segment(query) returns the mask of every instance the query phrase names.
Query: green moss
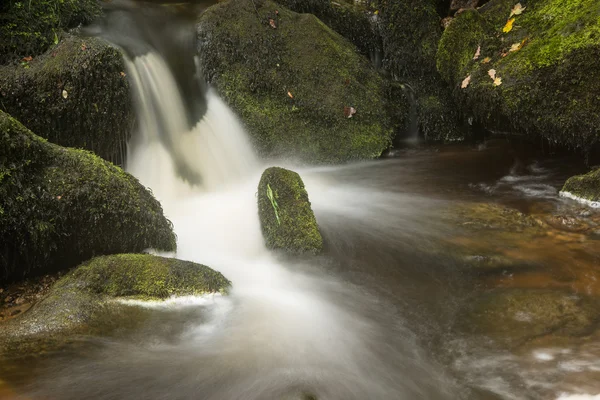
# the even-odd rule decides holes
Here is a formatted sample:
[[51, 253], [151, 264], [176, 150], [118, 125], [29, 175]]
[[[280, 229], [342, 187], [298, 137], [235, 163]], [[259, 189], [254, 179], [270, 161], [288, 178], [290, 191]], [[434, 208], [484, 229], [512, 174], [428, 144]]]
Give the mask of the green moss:
[[[292, 156], [312, 162], [335, 162], [379, 156], [391, 143], [392, 126], [386, 111], [385, 93], [386, 87], [384, 81], [372, 68], [367, 60], [356, 52], [353, 46], [311, 14], [297, 14], [268, 1], [257, 3], [258, 14], [250, 0], [224, 1], [203, 13], [200, 25], [200, 54], [207, 79], [215, 85], [221, 95], [241, 118], [251, 134], [257, 148], [263, 156]], [[354, 107], [357, 112], [351, 119], [344, 116], [344, 107]], [[274, 20], [277, 28], [273, 30], [268, 21], [269, 17]]]
[[[600, 55], [600, 3], [592, 0], [531, 0], [522, 4], [528, 8], [516, 18], [513, 29], [507, 33], [501, 32], [514, 4], [506, 0], [493, 0], [477, 11], [460, 14], [445, 32], [438, 53], [438, 68], [446, 80], [456, 88], [454, 93], [463, 110], [470, 113], [489, 129], [508, 129], [546, 138], [553, 142], [589, 150], [599, 140], [600, 112], [597, 106], [600, 96], [600, 72], [596, 67], [596, 61]], [[502, 85], [494, 87], [486, 72], [493, 68], [502, 79]], [[479, 33], [479, 43], [482, 47], [481, 57], [478, 61], [469, 60], [476, 51]], [[469, 74], [472, 78], [469, 87], [463, 90], [459, 89], [460, 82]], [[518, 51], [509, 52], [511, 45], [525, 41], [525, 45]], [[489, 64], [480, 63], [486, 56], [492, 58]]]
[[169, 251], [175, 249], [176, 241], [171, 224], [164, 216], [160, 204], [136, 179], [119, 168], [86, 151], [64, 148], [50, 143], [32, 133], [8, 115], [0, 111], [0, 170], [7, 171], [0, 185], [0, 206], [4, 211], [0, 223], [0, 276], [4, 279], [19, 279], [24, 277], [72, 267], [95, 255], [129, 252], [139, 252], [150, 247]]
[[35, 56], [45, 51], [56, 41], [62, 30], [77, 26], [79, 24], [89, 22], [101, 13], [99, 2], [92, 0], [4, 0], [0, 6], [0, 64], [4, 64], [12, 60], [16, 60], [28, 56]]
[[125, 68], [120, 52], [103, 41], [91, 38], [83, 39], [66, 35], [60, 43], [44, 55], [35, 59], [27, 64], [28, 68], [17, 66], [8, 66], [0, 67], [0, 109], [9, 113], [39, 135], [57, 144], [90, 150], [110, 161], [118, 163], [124, 162], [125, 147], [134, 123], [134, 114], [127, 80], [123, 72]]
[[267, 247], [273, 249], [279, 249], [294, 253], [317, 253], [321, 251], [323, 246], [323, 241], [302, 180], [296, 172], [276, 167], [266, 169], [261, 178], [258, 188], [258, 200], [259, 216], [263, 233]]
[[600, 168], [583, 175], [575, 176], [568, 179], [564, 185], [562, 191], [586, 200], [594, 202], [600, 202]]

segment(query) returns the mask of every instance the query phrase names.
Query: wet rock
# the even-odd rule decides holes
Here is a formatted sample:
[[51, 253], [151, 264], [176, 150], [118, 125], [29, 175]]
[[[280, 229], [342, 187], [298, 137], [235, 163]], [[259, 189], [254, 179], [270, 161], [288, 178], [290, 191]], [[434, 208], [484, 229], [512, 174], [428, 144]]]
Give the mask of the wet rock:
[[[199, 54], [205, 76], [245, 124], [256, 147], [263, 156], [288, 156], [316, 163], [331, 162], [378, 157], [391, 143], [393, 127], [386, 111], [386, 84], [366, 58], [359, 54], [354, 46], [311, 14], [298, 14], [271, 1], [228, 0], [209, 8], [202, 16], [198, 26]], [[395, 108], [408, 107], [406, 102], [399, 102]], [[356, 113], [348, 115], [343, 111], [354, 108]]]
[[584, 175], [573, 176], [566, 181], [561, 191], [561, 196], [575, 199], [596, 207], [600, 207], [600, 167]]
[[292, 253], [317, 253], [321, 251], [323, 246], [323, 241], [301, 177], [295, 172], [276, 167], [266, 169], [262, 176], [258, 188], [258, 202], [259, 214], [263, 235], [268, 248], [282, 250]]
[[124, 162], [125, 147], [131, 133], [135, 120], [128, 82], [125, 73], [124, 61], [119, 51], [105, 42], [94, 38], [81, 38], [64, 34], [62, 40], [43, 55], [21, 65], [0, 66], [0, 100], [3, 110], [9, 113], [38, 135], [62, 146], [81, 148], [92, 151], [104, 159], [117, 163]]
[[[595, 61], [600, 57], [599, 10], [595, 2], [544, 0], [523, 4], [527, 8], [519, 15], [513, 15], [514, 23], [511, 30], [503, 32], [516, 1], [492, 0], [476, 10], [468, 10], [459, 14], [444, 32], [437, 51], [437, 68], [442, 76], [454, 89], [454, 97], [463, 112], [472, 114], [476, 122], [491, 130], [511, 130], [535, 137], [543, 137], [554, 143], [589, 149], [599, 140], [600, 115], [597, 111], [597, 100], [600, 95], [600, 72], [595, 66]], [[495, 85], [488, 72], [495, 69], [495, 76], [501, 79], [501, 84]], [[461, 83], [467, 76], [471, 76], [469, 86], [461, 89]], [[480, 46], [482, 55], [476, 60], [472, 59]]]
[[68, 269], [96, 255], [130, 252], [140, 252], [151, 247], [171, 252], [177, 246], [171, 222], [164, 217], [161, 205], [143, 185], [121, 169], [86, 151], [66, 148], [52, 144], [37, 136], [7, 114], [0, 111], [0, 216], [0, 279], [6, 282], [49, 272]]
[[479, 0], [452, 0], [451, 4], [450, 5], [450, 10], [452, 11], [456, 11], [462, 9], [469, 9], [476, 8], [479, 3]]
[[89, 334], [102, 327], [94, 325], [95, 320], [111, 313], [116, 313], [126, 305], [113, 301], [117, 299], [160, 300], [173, 296], [198, 295], [227, 292], [230, 283], [224, 276], [208, 267], [191, 262], [142, 254], [121, 254], [96, 258], [83, 264], [56, 282], [47, 296], [22, 315], [0, 324], [0, 354], [7, 352], [26, 352], [44, 347], [50, 348], [61, 344], [79, 334]]
[[458, 319], [457, 328], [468, 333], [488, 336], [497, 341], [510, 346], [516, 346], [524, 343], [529, 340], [545, 335], [566, 336], [583, 336], [593, 332], [600, 318], [600, 303], [598, 299], [572, 293], [568, 291], [544, 289], [495, 289], [480, 296], [469, 300], [469, 304]]

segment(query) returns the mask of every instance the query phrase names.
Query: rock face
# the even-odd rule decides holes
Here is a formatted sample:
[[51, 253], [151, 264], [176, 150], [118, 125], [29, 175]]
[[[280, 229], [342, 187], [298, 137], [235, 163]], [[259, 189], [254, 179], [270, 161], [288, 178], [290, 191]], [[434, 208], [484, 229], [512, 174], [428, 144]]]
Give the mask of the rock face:
[[311, 14], [297, 14], [271, 1], [229, 0], [213, 6], [204, 13], [198, 26], [199, 42], [199, 53], [207, 80], [215, 86], [222, 97], [241, 118], [253, 138], [255, 146], [263, 156], [291, 156], [310, 162], [331, 162], [378, 157], [390, 144], [393, 131], [386, 109], [384, 81], [371, 66], [368, 60], [359, 54], [354, 46]]
[[323, 241], [302, 180], [296, 172], [276, 167], [270, 167], [263, 173], [258, 188], [258, 205], [260, 221], [267, 248], [283, 250], [292, 253], [317, 253], [321, 251], [323, 246]]
[[161, 205], [136, 179], [119, 168], [86, 151], [65, 148], [49, 143], [31, 132], [9, 115], [0, 111], [0, 255], [0, 279], [5, 280], [14, 280], [47, 272], [70, 268], [96, 255], [141, 251], [150, 247], [172, 252], [177, 245], [171, 222], [164, 217]]
[[[469, 114], [490, 129], [512, 130], [546, 138], [553, 142], [588, 149], [599, 140], [600, 114], [597, 106], [600, 93], [600, 73], [595, 62], [600, 56], [600, 3], [592, 0], [539, 0], [527, 2], [526, 7], [520, 14], [510, 16], [516, 1], [493, 0], [476, 10], [468, 10], [459, 14], [444, 32], [437, 54], [437, 66], [441, 75], [454, 89], [454, 95], [463, 112]], [[468, 86], [460, 88], [467, 77], [471, 77]], [[480, 46], [480, 56], [474, 61], [474, 56]], [[500, 79], [495, 84], [490, 74]], [[514, 21], [508, 25], [509, 18]]]
[[383, 54], [382, 67], [391, 74], [393, 79], [408, 86], [415, 96], [419, 132], [429, 141], [452, 141], [464, 139], [465, 133], [459, 124], [459, 115], [452, 99], [451, 92], [436, 70], [436, 53], [442, 32], [442, 28], [436, 8], [436, 2], [432, 0], [418, 0], [402, 1], [380, 0], [376, 2], [379, 12], [378, 23], [383, 45]]
[[584, 175], [574, 176], [567, 180], [561, 191], [561, 196], [578, 199], [596, 207], [600, 207], [600, 167]]
[[126, 143], [130, 136], [135, 120], [128, 82], [125, 73], [124, 62], [119, 51], [100, 40], [89, 38], [83, 39], [63, 34], [64, 39], [42, 56], [35, 58], [31, 61], [17, 66], [11, 65], [0, 67], [0, 100], [3, 110], [12, 115], [37, 134], [59, 145], [86, 149], [94, 152], [102, 158], [118, 163], [123, 163]]
[[57, 42], [61, 31], [92, 20], [102, 12], [99, 2], [92, 0], [63, 1], [59, 0], [37, 0], [28, 2], [20, 1], [3, 1], [0, 5], [0, 64], [4, 64], [14, 60], [18, 60], [24, 57], [39, 55], [48, 49], [53, 43]]
[[580, 336], [592, 333], [600, 316], [598, 300], [569, 293], [561, 290], [541, 289], [496, 289], [478, 298], [473, 299], [465, 314], [459, 320], [460, 329], [470, 333], [487, 335], [509, 346], [520, 345], [531, 339], [545, 335], [552, 334], [558, 336]]
[[197, 295], [225, 292], [231, 284], [224, 276], [208, 267], [190, 262], [142, 254], [121, 254], [96, 258], [83, 264], [56, 282], [47, 296], [25, 313], [0, 325], [0, 354], [9, 351], [27, 351], [29, 346], [32, 350], [39, 349], [40, 345], [58, 345], [74, 334], [93, 333], [96, 319], [123, 306], [110, 300], [118, 299], [163, 300], [171, 296]]

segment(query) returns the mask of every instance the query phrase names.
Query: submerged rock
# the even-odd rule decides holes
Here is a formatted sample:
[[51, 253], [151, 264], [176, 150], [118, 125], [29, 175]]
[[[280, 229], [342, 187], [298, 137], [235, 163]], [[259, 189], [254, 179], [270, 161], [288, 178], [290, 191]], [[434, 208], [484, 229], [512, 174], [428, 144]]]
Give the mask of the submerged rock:
[[165, 218], [161, 205], [136, 179], [119, 168], [86, 151], [65, 148], [52, 144], [37, 136], [7, 114], [0, 112], [0, 279], [9, 281], [53, 271], [68, 269], [96, 255], [143, 251], [149, 247], [172, 252], [177, 245], [171, 222]]
[[546, 335], [565, 336], [583, 336], [593, 332], [600, 318], [600, 300], [583, 295], [577, 295], [568, 291], [547, 289], [496, 289], [470, 300], [470, 304], [459, 318], [457, 323], [460, 330], [473, 334], [485, 335], [506, 345], [513, 346], [520, 345], [531, 339]]
[[252, 137], [255, 145], [263, 156], [289, 156], [312, 162], [332, 162], [377, 157], [390, 145], [393, 132], [392, 125], [386, 111], [386, 86], [384, 81], [354, 46], [311, 14], [297, 14], [271, 1], [228, 0], [209, 8], [202, 16], [198, 27], [199, 41], [199, 53], [207, 80], [213, 84], [224, 99], [241, 118]]
[[0, 5], [0, 64], [2, 64], [25, 57], [34, 57], [44, 52], [54, 43], [58, 42], [61, 31], [91, 21], [101, 13], [101, 8], [99, 2], [95, 0], [37, 0], [33, 1], [2, 1]]
[[92, 151], [104, 159], [118, 163], [124, 162], [125, 147], [131, 133], [135, 120], [130, 92], [122, 56], [117, 49], [100, 40], [92, 38], [80, 38], [64, 34], [64, 39], [43, 55], [21, 65], [9, 65], [0, 67], [0, 100], [3, 110], [12, 115], [37, 134], [57, 144], [64, 146], [82, 148]]
[[[585, 0], [540, 0], [527, 2], [522, 13], [510, 15], [517, 1], [493, 0], [476, 10], [468, 10], [459, 14], [444, 32], [437, 53], [437, 68], [446, 81], [454, 88], [454, 95], [463, 112], [472, 116], [489, 129], [512, 130], [546, 138], [554, 142], [589, 149], [599, 138], [600, 116], [597, 105], [600, 94], [600, 71], [596, 66], [600, 53], [600, 2]], [[479, 58], [474, 56], [480, 47]]]
[[567, 180], [560, 192], [561, 196], [571, 198], [577, 200], [594, 207], [600, 207], [600, 168], [598, 168], [584, 175], [573, 176]]
[[323, 246], [323, 241], [302, 180], [296, 172], [276, 167], [270, 167], [263, 173], [258, 188], [258, 204], [259, 214], [263, 235], [268, 248], [284, 250], [293, 253], [317, 253], [321, 251]]
[[224, 293], [231, 283], [221, 274], [205, 266], [191, 262], [142, 254], [121, 254], [110, 256], [98, 257], [81, 265], [55, 283], [47, 296], [22, 315], [0, 324], [0, 354], [6, 352], [39, 351], [42, 347], [59, 345], [77, 334], [93, 333], [97, 329], [104, 328], [95, 320], [107, 314], [114, 313], [125, 306], [113, 300], [122, 299], [160, 300], [171, 296], [200, 295], [212, 293]]

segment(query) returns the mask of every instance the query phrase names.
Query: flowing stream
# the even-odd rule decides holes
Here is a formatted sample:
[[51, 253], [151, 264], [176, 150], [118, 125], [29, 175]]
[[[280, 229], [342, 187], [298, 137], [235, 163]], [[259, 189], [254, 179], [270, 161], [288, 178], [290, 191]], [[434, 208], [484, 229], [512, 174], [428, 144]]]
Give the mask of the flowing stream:
[[[205, 93], [206, 113], [191, 129], [186, 123], [185, 102], [167, 61], [153, 51], [128, 59], [128, 75], [135, 88], [140, 131], [130, 144], [127, 169], [154, 192], [174, 224], [179, 243], [176, 257], [205, 264], [223, 273], [234, 284], [230, 295], [174, 299], [165, 303], [131, 304], [146, 315], [146, 321], [138, 329], [82, 339], [82, 345], [40, 358], [17, 360], [3, 377], [28, 399], [203, 399], [207, 400], [310, 399], [328, 400], [407, 399], [587, 399], [600, 399], [600, 340], [595, 328], [581, 335], [561, 336], [554, 330], [517, 346], [503, 346], [492, 336], [463, 330], [461, 315], [481, 293], [499, 288], [564, 289], [592, 296], [600, 295], [599, 215], [557, 195], [564, 178], [580, 169], [566, 170], [562, 159], [519, 156], [505, 140], [491, 141], [477, 149], [466, 146], [400, 151], [398, 158], [327, 167], [296, 166], [285, 160], [259, 161], [238, 119], [210, 88]], [[256, 189], [263, 169], [275, 165], [292, 168], [302, 175], [327, 246], [323, 256], [298, 258], [274, 253], [264, 247], [257, 212]], [[535, 225], [505, 220], [508, 208], [517, 219], [530, 218], [546, 221], [582, 220], [592, 228], [572, 231], [548, 223], [530, 234]], [[481, 269], [472, 260], [503, 258], [506, 267]], [[502, 214], [492, 230], [471, 230], [472, 226], [483, 226]]]

